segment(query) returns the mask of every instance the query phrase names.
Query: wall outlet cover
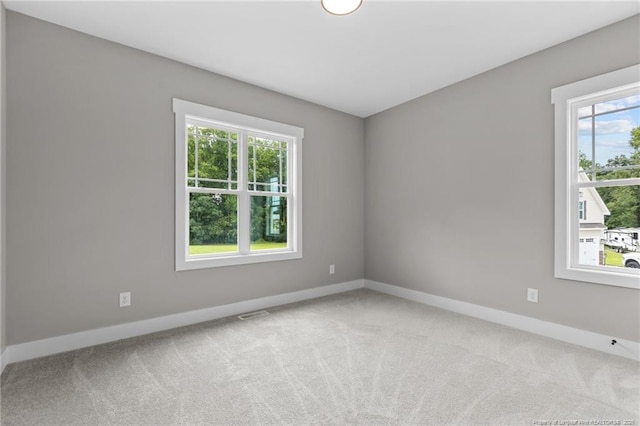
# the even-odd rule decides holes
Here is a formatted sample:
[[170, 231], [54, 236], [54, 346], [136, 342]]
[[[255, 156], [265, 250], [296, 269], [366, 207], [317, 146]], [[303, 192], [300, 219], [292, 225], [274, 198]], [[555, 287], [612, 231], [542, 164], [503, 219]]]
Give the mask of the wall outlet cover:
[[130, 306], [131, 304], [131, 293], [129, 292], [123, 292], [119, 294], [119, 306], [122, 307]]

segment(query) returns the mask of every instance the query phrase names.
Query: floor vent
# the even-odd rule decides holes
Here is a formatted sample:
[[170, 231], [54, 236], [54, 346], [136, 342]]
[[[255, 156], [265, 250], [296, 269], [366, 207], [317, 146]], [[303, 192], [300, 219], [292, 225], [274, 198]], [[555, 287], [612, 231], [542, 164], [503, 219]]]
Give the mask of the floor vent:
[[241, 320], [246, 320], [258, 317], [269, 315], [269, 312], [268, 312], [264, 310], [263, 311], [259, 311], [250, 313], [243, 314], [236, 317], [240, 319]]

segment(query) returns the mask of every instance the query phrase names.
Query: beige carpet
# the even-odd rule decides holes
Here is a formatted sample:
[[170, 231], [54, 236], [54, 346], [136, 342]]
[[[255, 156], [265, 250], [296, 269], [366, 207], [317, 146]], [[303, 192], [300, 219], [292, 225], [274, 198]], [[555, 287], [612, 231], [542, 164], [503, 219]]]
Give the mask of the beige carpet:
[[639, 363], [585, 349], [366, 290], [356, 291], [273, 309], [268, 316], [244, 321], [225, 319], [10, 365], [2, 375], [1, 392], [2, 424], [46, 425], [53, 424], [220, 424], [367, 424], [467, 424], [539, 425], [558, 420], [559, 424], [599, 424], [593, 421], [619, 421], [640, 426]]

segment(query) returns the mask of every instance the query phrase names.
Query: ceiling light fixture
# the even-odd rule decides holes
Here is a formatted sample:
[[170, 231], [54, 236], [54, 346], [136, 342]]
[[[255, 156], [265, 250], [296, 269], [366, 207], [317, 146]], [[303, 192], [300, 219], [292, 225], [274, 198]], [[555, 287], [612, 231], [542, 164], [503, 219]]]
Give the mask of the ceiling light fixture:
[[362, 4], [363, 0], [321, 0], [321, 4], [324, 9], [329, 13], [335, 15], [347, 15], [357, 10]]

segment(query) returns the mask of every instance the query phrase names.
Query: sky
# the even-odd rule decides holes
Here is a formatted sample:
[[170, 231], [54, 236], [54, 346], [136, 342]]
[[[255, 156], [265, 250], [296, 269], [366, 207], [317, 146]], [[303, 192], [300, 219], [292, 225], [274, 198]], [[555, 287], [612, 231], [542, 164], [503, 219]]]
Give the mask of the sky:
[[[631, 129], [640, 126], [640, 94], [620, 99], [617, 99], [595, 105], [595, 114], [606, 113], [595, 117], [595, 132], [596, 162], [602, 165], [606, 164], [608, 159], [620, 155], [629, 156], [633, 151], [629, 143]], [[591, 114], [591, 105], [578, 110], [579, 117], [586, 117], [579, 120], [578, 144], [580, 151], [586, 154], [588, 159], [591, 160], [591, 138], [592, 118], [587, 116]], [[635, 107], [634, 109], [617, 112], [621, 108]]]

